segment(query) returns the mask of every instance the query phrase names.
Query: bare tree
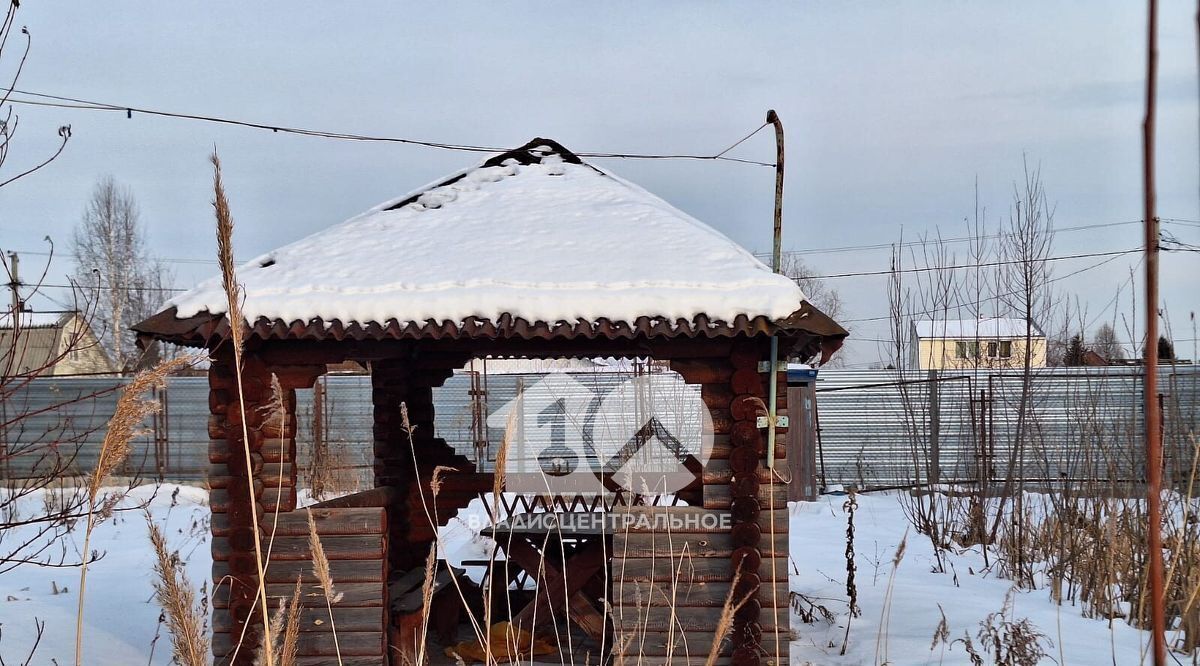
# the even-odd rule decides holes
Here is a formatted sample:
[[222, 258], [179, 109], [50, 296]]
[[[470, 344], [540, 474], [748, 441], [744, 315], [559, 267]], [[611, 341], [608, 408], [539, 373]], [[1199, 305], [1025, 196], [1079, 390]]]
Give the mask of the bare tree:
[[801, 288], [807, 300], [824, 313], [836, 321], [842, 318], [844, 311], [843, 302], [837, 289], [815, 277], [816, 273], [796, 254], [784, 254], [782, 263], [781, 272], [788, 277], [794, 280]]
[[77, 260], [76, 281], [82, 289], [89, 308], [95, 312], [94, 327], [118, 368], [124, 370], [138, 355], [134, 340], [128, 334], [128, 326], [150, 316], [158, 309], [173, 278], [169, 270], [146, 252], [138, 206], [132, 192], [109, 176], [97, 182], [79, 225], [74, 232], [72, 248]]
[[1093, 335], [1092, 342], [1092, 350], [1109, 361], [1126, 359], [1126, 355], [1122, 346], [1112, 325], [1106, 322], [1101, 325]]
[[[799, 285], [806, 298], [811, 304], [835, 321], [842, 320], [844, 313], [843, 301], [837, 289], [815, 277], [816, 273], [796, 254], [785, 254], [782, 259], [781, 272]], [[844, 362], [844, 355], [835, 355], [826, 367], [841, 367]]]
[[[118, 387], [95, 390], [63, 390], [49, 402], [30, 389], [40, 377], [49, 376], [54, 366], [93, 344], [82, 327], [64, 327], [62, 345], [49, 348], [36, 339], [26, 342], [26, 338], [41, 335], [38, 329], [27, 329], [20, 324], [31, 315], [18, 311], [25, 294], [21, 294], [0, 310], [0, 574], [27, 562], [41, 566], [76, 566], [81, 554], [69, 552], [60, 539], [83, 513], [86, 495], [66, 479], [79, 472], [77, 457], [91, 430], [64, 418], [48, 426], [45, 415], [94, 404]], [[26, 286], [26, 294], [36, 292], [46, 271], [41, 271], [41, 279]], [[0, 264], [11, 278], [11, 266], [0, 254]], [[78, 312], [84, 321], [89, 317], [86, 310]], [[42, 502], [29, 501], [40, 495]]]
[[15, 20], [19, 2], [10, 2], [0, 28], [0, 63], [13, 68], [13, 75], [0, 85], [0, 174], [0, 188], [44, 168], [62, 153], [71, 135], [71, 125], [63, 125], [58, 128], [59, 144], [53, 152], [44, 158], [29, 165], [22, 166], [18, 172], [13, 175], [2, 171], [7, 160], [12, 142], [18, 131], [19, 119], [12, 107], [12, 96], [32, 47], [32, 38], [27, 28], [21, 27], [19, 31], [20, 37], [14, 37]]

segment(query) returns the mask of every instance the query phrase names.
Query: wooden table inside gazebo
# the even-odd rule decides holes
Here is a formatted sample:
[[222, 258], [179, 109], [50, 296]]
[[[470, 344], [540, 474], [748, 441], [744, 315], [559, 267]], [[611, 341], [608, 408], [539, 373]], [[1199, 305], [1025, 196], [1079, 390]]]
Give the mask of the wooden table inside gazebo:
[[537, 585], [535, 597], [511, 619], [518, 628], [537, 633], [553, 622], [556, 609], [593, 639], [601, 641], [605, 628], [602, 599], [593, 598], [585, 590], [598, 574], [609, 575], [606, 565], [612, 553], [611, 532], [605, 529], [603, 520], [589, 519], [600, 514], [577, 513], [555, 513], [521, 514], [485, 529], [482, 534], [493, 539], [508, 559], [522, 568]]

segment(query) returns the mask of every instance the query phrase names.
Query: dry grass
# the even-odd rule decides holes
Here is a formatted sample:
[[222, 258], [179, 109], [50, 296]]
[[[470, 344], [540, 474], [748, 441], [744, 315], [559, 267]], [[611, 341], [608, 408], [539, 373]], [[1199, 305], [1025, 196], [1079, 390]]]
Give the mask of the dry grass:
[[98, 518], [102, 520], [112, 511], [120, 496], [109, 497], [97, 505], [101, 489], [114, 472], [118, 470], [130, 453], [132, 440], [142, 432], [144, 420], [161, 408], [160, 403], [147, 397], [153, 388], [161, 385], [170, 374], [195, 362], [196, 357], [186, 356], [167, 361], [135, 375], [122, 392], [98, 453], [96, 465], [89, 478], [87, 489], [88, 504], [80, 573], [80, 580], [76, 624], [75, 664], [80, 666], [82, 662], [83, 619], [88, 565], [90, 558], [90, 540]]
[[268, 657], [281, 666], [295, 666], [298, 655], [299, 621], [301, 608], [300, 601], [302, 590], [301, 580], [298, 576], [290, 601], [285, 602], [283, 598], [279, 599], [279, 606], [272, 620], [272, 627], [283, 627], [282, 635], [277, 631], [264, 631], [255, 664], [263, 664]]
[[330, 403], [322, 381], [318, 380], [312, 390], [312, 403], [310, 408], [308, 461], [303, 469], [304, 481], [315, 500], [322, 501], [331, 497], [360, 491], [362, 484], [361, 468], [357, 466], [349, 444], [344, 440], [330, 440], [325, 414], [335, 407]]
[[717, 623], [713, 639], [712, 648], [705, 662], [705, 666], [714, 666], [720, 654], [719, 646], [724, 642], [733, 626], [734, 616], [740, 608], [750, 601], [754, 596], [755, 592], [751, 592], [739, 600], [735, 598], [735, 592], [740, 581], [740, 574], [736, 574], [732, 582]]
[[181, 566], [177, 554], [169, 552], [163, 535], [147, 513], [146, 518], [150, 540], [156, 556], [154, 589], [157, 602], [164, 612], [168, 630], [171, 636], [173, 654], [176, 662], [184, 666], [206, 666], [209, 662], [209, 646], [207, 630], [207, 613], [197, 607], [195, 591]]
[[325, 600], [338, 663], [342, 664], [342, 660], [332, 606], [337, 596], [330, 570], [329, 562], [317, 533], [316, 525], [310, 509], [307, 514], [309, 529], [309, 542], [312, 553], [313, 570]]
[[301, 578], [297, 577], [296, 584], [291, 599], [288, 604], [287, 617], [284, 627], [284, 633], [279, 656], [280, 666], [292, 666], [296, 663], [298, 652], [298, 643], [300, 624], [300, 614], [301, 610], [300, 603], [302, 588]]
[[[230, 340], [234, 355], [234, 372], [237, 382], [238, 403], [241, 423], [244, 458], [250, 513], [255, 523], [252, 527], [257, 574], [257, 603], [260, 607], [264, 634], [269, 635], [271, 630], [265, 583], [265, 567], [257, 514], [253, 506], [254, 490], [254, 477], [248, 472], [253, 468], [246, 414], [245, 392], [242, 379], [244, 332], [244, 318], [241, 307], [242, 297], [241, 287], [236, 278], [232, 241], [234, 224], [222, 180], [220, 159], [215, 151], [210, 158], [214, 168], [214, 205], [217, 230], [218, 256], [227, 303], [226, 317], [230, 327]], [[265, 655], [267, 666], [274, 666], [274, 655], [268, 650]]]
[[427, 661], [427, 654], [426, 654], [431, 605], [433, 596], [437, 562], [437, 549], [435, 544], [430, 549], [426, 559], [422, 589], [422, 615], [424, 619], [422, 623], [420, 640], [417, 655], [416, 664], [423, 666]]

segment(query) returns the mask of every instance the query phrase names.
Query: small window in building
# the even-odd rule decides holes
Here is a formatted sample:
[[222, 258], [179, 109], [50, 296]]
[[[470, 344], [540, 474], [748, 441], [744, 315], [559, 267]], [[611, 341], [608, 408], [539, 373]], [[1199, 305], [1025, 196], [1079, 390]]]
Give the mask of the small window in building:
[[979, 355], [979, 343], [975, 341], [956, 341], [956, 357], [961, 359], [972, 358], [977, 358]]
[[994, 359], [997, 358], [1005, 359], [1011, 357], [1011, 341], [1004, 340], [1002, 341], [991, 341], [987, 343], [987, 356]]

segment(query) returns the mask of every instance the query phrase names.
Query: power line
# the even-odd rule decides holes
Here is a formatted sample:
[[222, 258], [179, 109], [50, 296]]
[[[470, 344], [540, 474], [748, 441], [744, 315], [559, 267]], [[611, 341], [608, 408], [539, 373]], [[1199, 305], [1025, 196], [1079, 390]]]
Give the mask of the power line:
[[[157, 287], [143, 286], [114, 287], [106, 284], [100, 284], [98, 287], [102, 290], [111, 290], [115, 289], [119, 291], [134, 292], [182, 292], [190, 290], [186, 288]], [[89, 289], [97, 285], [87, 284], [52, 284], [44, 283], [37, 286], [45, 288], [84, 289]]]
[[[829, 253], [837, 253], [856, 250], [885, 249], [898, 246], [903, 247], [922, 245], [923, 241], [908, 241], [897, 244], [876, 244], [809, 249], [783, 252], [788, 255], [803, 255]], [[1056, 229], [1054, 233], [1088, 230], [1143, 223], [1139, 220], [1083, 225]], [[218, 265], [215, 259], [163, 257], [155, 257], [156, 260], [168, 263], [200, 265]], [[30, 250], [17, 250], [19, 254], [35, 256], [52, 256], [50, 252]], [[930, 243], [948, 243], [972, 240], [969, 236], [959, 238], [939, 239]], [[1172, 243], [1191, 248], [1195, 246], [1165, 237], [1163, 242]], [[75, 253], [55, 252], [53, 256], [79, 257]], [[977, 239], [998, 238], [1007, 234], [992, 234], [985, 236], [977, 237]], [[770, 253], [756, 252], [755, 256], [761, 258], [769, 256]], [[1170, 248], [1171, 252], [1176, 248]]]
[[[829, 247], [784, 251], [784, 255], [799, 256], [818, 254], [831, 254], [855, 251], [889, 249], [897, 247], [908, 247], [956, 243], [1003, 238], [1012, 234], [1007, 232], [975, 236], [965, 236], [949, 238], [937, 238], [896, 243], [883, 243]], [[1142, 219], [1117, 222], [1093, 224], [1054, 228], [1052, 233], [1083, 231], [1129, 225], [1143, 225]], [[1160, 218], [1160, 221], [1179, 225], [1200, 227], [1200, 223], [1176, 218]], [[755, 256], [760, 258], [770, 256], [768, 252], [755, 252]]]
[[[797, 256], [813, 254], [828, 254], [863, 250], [886, 249], [927, 245], [934, 245], [995, 239], [1012, 235], [1006, 231], [998, 233], [975, 236], [966, 236], [950, 238], [936, 238], [924, 240], [907, 241], [898, 243], [883, 243], [817, 248], [802, 250], [785, 251], [784, 254]], [[1078, 231], [1137, 224], [1142, 224], [1141, 219], [1117, 222], [1083, 225], [1070, 227], [1054, 228], [1053, 233]], [[756, 253], [756, 256], [765, 256], [769, 253]]]
[[[853, 277], [887, 275], [909, 273], [921, 273], [948, 270], [956, 270], [974, 268], [981, 268], [1026, 263], [1024, 260], [1002, 260], [989, 262], [943, 266], [931, 266], [903, 269], [897, 269], [821, 275], [811, 275], [793, 279], [798, 282], [809, 279], [835, 279]], [[1141, 247], [1127, 250], [1076, 254], [1050, 257], [1034, 261], [1056, 261], [1103, 256], [1117, 256], [1141, 251]]]
[[[505, 153], [509, 148], [461, 143], [442, 142], [429, 140], [322, 130], [240, 120], [224, 117], [182, 112], [176, 112], [55, 95], [14, 89], [12, 93], [40, 98], [45, 101], [9, 98], [10, 103], [80, 110], [124, 113], [130, 119], [134, 113], [145, 115], [226, 125], [313, 137], [352, 141], [392, 143], [455, 151], [481, 153]], [[724, 161], [774, 168], [774, 163], [731, 157], [726, 154], [762, 129], [765, 124], [724, 150], [714, 154], [654, 154], [611, 152], [575, 152], [578, 157], [661, 160], [670, 159]]]
[[1138, 268], [1146, 258], [1142, 255], [1130, 270], [1130, 276], [1119, 285], [1114, 295], [1105, 305], [1101, 310], [1084, 328], [1089, 329], [1107, 312], [1109, 308], [1115, 305], [1126, 286], [1132, 286]]
[[[214, 259], [184, 258], [154, 257], [155, 260], [169, 263], [188, 264], [216, 265], [220, 262]], [[64, 256], [78, 259], [79, 255], [74, 253], [38, 251], [26, 250], [17, 250], [18, 254], [37, 256]]]
[[[894, 344], [896, 340], [876, 338], [859, 337], [858, 336], [847, 338], [848, 341], [859, 341], [883, 343]], [[1112, 343], [1123, 346], [1138, 347], [1143, 343], [1135, 341], [1126, 341], [1114, 340]], [[1191, 342], [1200, 340], [1200, 338], [1184, 338], [1182, 339], [1171, 339], [1171, 343], [1186, 342]], [[1013, 336], [1013, 339], [1019, 339], [1024, 337], [1023, 335]], [[979, 337], [980, 340], [987, 340], [992, 338]], [[1033, 336], [1036, 337], [1046, 337], [1044, 336]]]
[[[1057, 282], [1100, 267], [1112, 262], [1120, 256], [1129, 252], [1129, 251], [1114, 255], [1099, 262], [1075, 271], [1047, 280], [1047, 284]], [[955, 309], [971, 306], [977, 306], [987, 302], [1019, 294], [1020, 290], [1015, 290], [1006, 293], [991, 295], [984, 299], [958, 303]], [[855, 323], [888, 320], [892, 319], [892, 314], [862, 318], [844, 319], [841, 323]], [[905, 317], [909, 317], [925, 315], [932, 315], [946, 312], [950, 308], [939, 308], [920, 311], [901, 313]]]

